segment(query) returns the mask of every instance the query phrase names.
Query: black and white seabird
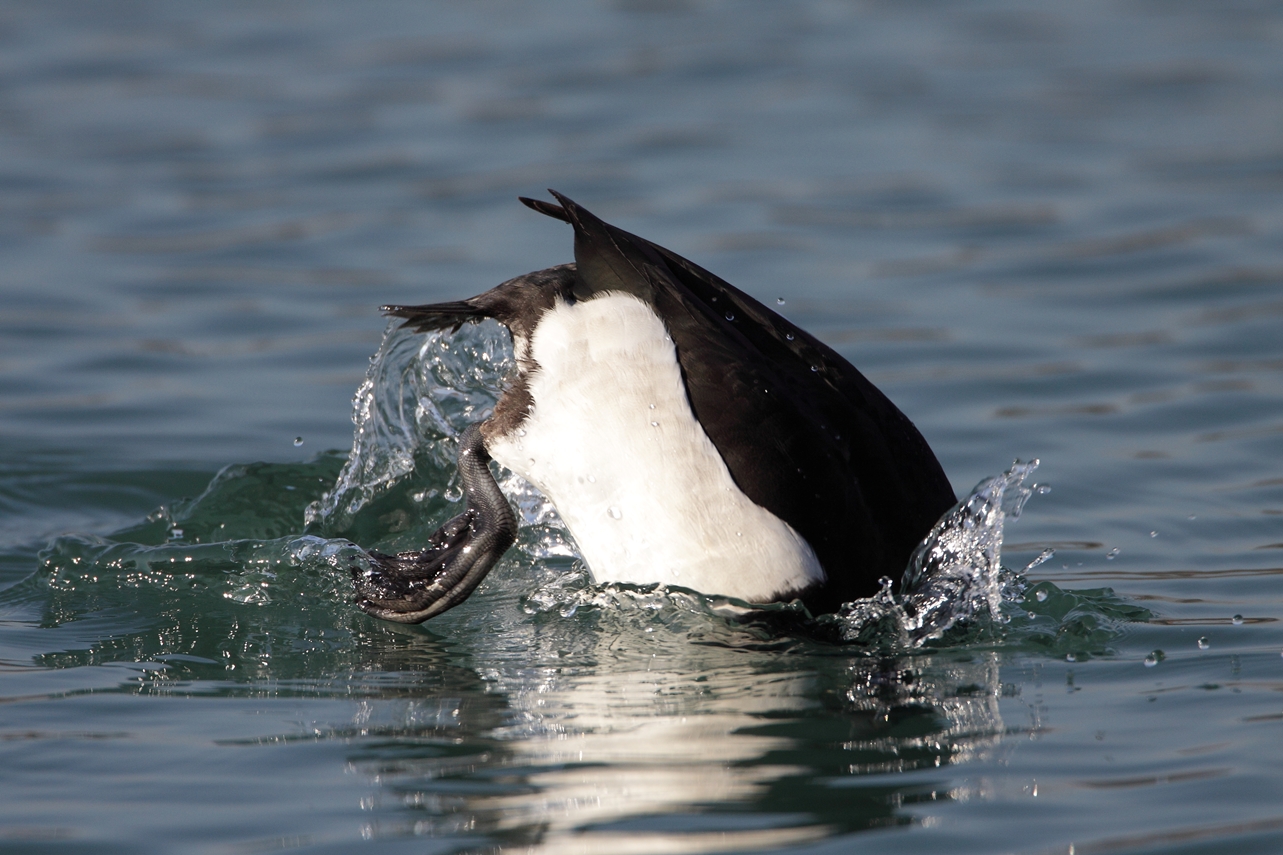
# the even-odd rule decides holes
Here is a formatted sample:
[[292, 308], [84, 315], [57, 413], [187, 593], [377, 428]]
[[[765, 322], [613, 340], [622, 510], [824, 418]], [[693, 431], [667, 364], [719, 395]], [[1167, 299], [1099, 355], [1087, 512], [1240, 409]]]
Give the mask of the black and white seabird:
[[492, 318], [511, 331], [518, 372], [489, 417], [463, 431], [457, 453], [468, 509], [434, 533], [426, 550], [390, 555], [371, 553], [371, 567], [354, 572], [358, 606], [374, 616], [400, 622], [422, 622], [462, 602], [516, 539], [516, 521], [487, 464], [491, 458], [534, 484], [554, 504], [597, 582], [665, 583], [762, 604], [799, 598], [816, 615], [877, 591], [881, 576], [899, 578], [916, 546], [956, 498], [936, 457], [910, 420], [841, 355], [754, 299], [674, 252], [609, 225], [554, 190], [558, 204], [522, 198], [524, 205], [573, 226], [575, 262], [527, 274], [467, 300], [420, 306], [384, 306], [383, 310], [421, 333]]

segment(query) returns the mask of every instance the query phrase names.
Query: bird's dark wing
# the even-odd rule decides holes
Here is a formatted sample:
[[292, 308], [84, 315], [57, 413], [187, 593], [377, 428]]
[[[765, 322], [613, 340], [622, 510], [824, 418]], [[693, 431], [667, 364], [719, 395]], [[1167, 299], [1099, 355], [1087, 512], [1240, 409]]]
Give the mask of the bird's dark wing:
[[843, 602], [875, 593], [880, 576], [900, 577], [915, 546], [956, 500], [945, 474], [920, 432], [885, 396], [839, 354], [743, 292], [677, 254], [607, 224], [567, 198], [554, 192], [561, 205], [522, 199], [529, 207], [573, 225], [578, 279], [572, 289], [579, 300], [610, 290], [630, 293], [652, 305], [672, 335], [692, 408], [738, 485], [749, 498], [793, 526], [814, 548], [830, 580], [823, 589], [804, 598], [813, 609], [830, 612]]

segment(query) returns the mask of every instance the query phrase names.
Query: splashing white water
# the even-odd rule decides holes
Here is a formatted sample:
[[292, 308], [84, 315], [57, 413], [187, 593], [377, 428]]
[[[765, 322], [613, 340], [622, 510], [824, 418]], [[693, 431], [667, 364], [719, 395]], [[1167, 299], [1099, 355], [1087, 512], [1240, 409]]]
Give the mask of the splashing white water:
[[[494, 321], [464, 325], [458, 332], [434, 331], [423, 335], [401, 327], [401, 321], [390, 322], [378, 352], [371, 359], [366, 377], [353, 398], [354, 441], [352, 451], [332, 490], [306, 509], [305, 521], [342, 531], [363, 507], [414, 470], [417, 456], [424, 456], [452, 475], [443, 495], [454, 503], [463, 501], [455, 465], [457, 438], [468, 425], [489, 417], [515, 365], [508, 333]], [[565, 530], [550, 502], [516, 474], [502, 468], [498, 480], [504, 493], [516, 505], [521, 523]], [[537, 547], [553, 555], [566, 554], [565, 539], [552, 535]]]
[[354, 395], [352, 419], [355, 427], [352, 451], [333, 489], [306, 509], [305, 520], [310, 525], [321, 522], [345, 523], [376, 494], [413, 470], [413, 453], [418, 445], [417, 432], [413, 430], [414, 422], [406, 417], [407, 406], [413, 412], [419, 398], [412, 384], [420, 341], [394, 324], [389, 324], [378, 352], [372, 357], [363, 382]]
[[1037, 460], [1025, 463], [1018, 461], [1002, 475], [983, 480], [968, 497], [941, 518], [913, 554], [897, 595], [890, 579], [882, 579], [882, 590], [874, 597], [845, 604], [836, 617], [836, 631], [845, 641], [896, 641], [900, 646], [913, 647], [941, 636], [956, 624], [985, 620], [1003, 622], [1002, 602], [1014, 599], [1022, 592], [1024, 573], [1052, 557], [1049, 549], [1017, 574], [1001, 566], [1001, 548], [1005, 521], [1017, 519], [1036, 487], [1023, 484], [1038, 466]]
[[[454, 460], [458, 435], [469, 424], [488, 417], [515, 366], [508, 334], [497, 323], [466, 324], [455, 332], [412, 333], [392, 322], [353, 401], [354, 440], [352, 452], [333, 489], [307, 509], [307, 521], [341, 529], [367, 504], [414, 470], [416, 458], [429, 460], [452, 478], [443, 495], [452, 502], [462, 502]], [[1039, 488], [1024, 484], [1039, 464], [1035, 461], [1014, 464], [1006, 473], [981, 482], [966, 499], [945, 514], [914, 552], [897, 593], [892, 579], [882, 579], [882, 589], [873, 597], [848, 603], [837, 613], [820, 619], [842, 641], [903, 648], [920, 646], [962, 623], [1003, 622], [1002, 602], [1020, 597], [1025, 572], [1050, 557], [1050, 549], [1019, 573], [1001, 567], [1001, 548], [1005, 521], [1017, 519], [1026, 501]], [[533, 559], [578, 557], [569, 534], [550, 502], [532, 486], [512, 472], [501, 470], [498, 483], [517, 509], [523, 532], [518, 545]], [[548, 581], [527, 598], [527, 612], [572, 614], [579, 608], [620, 600], [609, 592], [620, 586], [592, 586], [583, 572]], [[637, 594], [646, 602], [670, 599], [668, 587]]]

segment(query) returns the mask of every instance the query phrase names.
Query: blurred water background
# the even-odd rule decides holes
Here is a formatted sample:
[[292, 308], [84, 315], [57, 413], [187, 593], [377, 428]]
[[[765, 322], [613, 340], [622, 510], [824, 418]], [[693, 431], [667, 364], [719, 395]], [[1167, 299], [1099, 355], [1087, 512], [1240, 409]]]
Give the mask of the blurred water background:
[[[1283, 104], [1283, 5], [1270, 2], [889, 2], [650, 0], [607, 2], [49, 2], [0, 4], [0, 852], [328, 852], [1251, 853], [1283, 850]], [[446, 453], [425, 440], [414, 474], [346, 520], [304, 528], [304, 510], [333, 486], [352, 441], [352, 398], [385, 331], [377, 305], [455, 299], [571, 257], [569, 230], [514, 201], [554, 186], [608, 220], [687, 256], [770, 304], [844, 353], [899, 404], [931, 442], [960, 495], [1019, 459], [1041, 458], [1036, 480], [1051, 486], [1007, 526], [1002, 560], [1017, 571], [1051, 548], [997, 624], [913, 650], [830, 644], [731, 622], [693, 593], [590, 587], [567, 544], [539, 521], [469, 603], [419, 629], [380, 624], [351, 607], [340, 535], [387, 546], [412, 543], [458, 507]]]

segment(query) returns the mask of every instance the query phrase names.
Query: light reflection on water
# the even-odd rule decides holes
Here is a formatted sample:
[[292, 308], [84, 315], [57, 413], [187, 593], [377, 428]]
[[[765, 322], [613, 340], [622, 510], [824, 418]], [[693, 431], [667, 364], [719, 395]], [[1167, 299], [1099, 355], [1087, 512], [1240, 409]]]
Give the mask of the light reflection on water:
[[[892, 800], [872, 812], [828, 811], [778, 792], [818, 771], [792, 758], [798, 742], [790, 732], [816, 704], [816, 674], [804, 672], [754, 673], [753, 668], [731, 668], [702, 675], [697, 686], [679, 660], [664, 670], [513, 681], [494, 674], [495, 689], [516, 688], [507, 694], [517, 721], [499, 733], [513, 751], [502, 763], [516, 770], [525, 791], [458, 796], [447, 812], [432, 802], [432, 781], [450, 766], [434, 759], [398, 764], [394, 770], [382, 770], [377, 763], [357, 762], [356, 767], [396, 792], [402, 803], [423, 806], [437, 832], [442, 823], [486, 832], [509, 845], [527, 846], [537, 852], [732, 851], [775, 848], [826, 838], [838, 833], [896, 822]], [[915, 709], [889, 704], [872, 707], [861, 682], [873, 676], [853, 668], [847, 701], [858, 696], [844, 742], [832, 745], [825, 771], [832, 775], [898, 772], [917, 765], [964, 762], [998, 741], [1002, 728], [993, 691], [977, 686], [974, 695], [948, 709]], [[901, 727], [918, 721], [924, 736], [888, 740], [876, 733], [896, 716]], [[997, 679], [992, 660], [949, 675], [974, 686], [976, 677]], [[719, 804], [755, 808], [759, 817], [746, 828], [740, 812], [724, 813]]]
[[[655, 640], [658, 653], [646, 653], [648, 638], [622, 642], [619, 635], [601, 633], [558, 667], [533, 668], [513, 663], [478, 669], [493, 704], [462, 706], [458, 697], [421, 697], [357, 704], [349, 731], [376, 742], [349, 756], [354, 770], [379, 783], [383, 815], [366, 829], [370, 837], [482, 835], [488, 841], [533, 852], [650, 851], [714, 852], [771, 849], [865, 829], [904, 824], [898, 810], [907, 800], [952, 798], [944, 788], [862, 784], [859, 778], [938, 768], [990, 757], [1006, 731], [999, 710], [998, 655], [947, 664], [918, 659], [912, 674], [903, 660], [844, 659], [838, 667], [812, 669], [805, 658], [744, 660], [700, 647]], [[825, 796], [824, 790], [845, 782], [870, 790], [863, 798]], [[535, 639], [524, 639], [531, 651], [545, 647]]]

